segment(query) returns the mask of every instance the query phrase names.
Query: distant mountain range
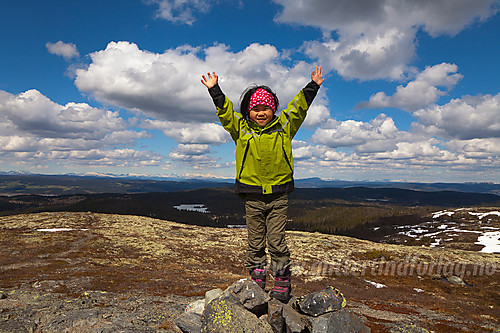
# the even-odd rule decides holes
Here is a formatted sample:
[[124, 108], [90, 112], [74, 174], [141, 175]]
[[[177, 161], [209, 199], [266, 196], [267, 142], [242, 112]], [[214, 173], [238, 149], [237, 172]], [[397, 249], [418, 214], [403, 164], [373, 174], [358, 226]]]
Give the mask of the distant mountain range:
[[169, 192], [203, 188], [207, 187], [214, 188], [226, 186], [230, 186], [230, 183], [217, 182], [200, 180], [165, 181], [106, 177], [86, 176], [54, 175], [31, 175], [0, 175], [0, 195], [19, 195], [23, 194], [40, 195], [58, 195], [81, 194], [114, 193], [119, 193], [123, 194], [130, 193], [163, 192]]
[[[74, 174], [52, 175], [35, 174], [20, 172], [0, 172], [0, 195], [38, 194], [43, 195], [56, 195], [90, 193], [133, 193], [156, 192], [167, 192], [207, 188], [231, 187], [234, 183], [233, 179], [210, 178], [187, 179], [162, 177], [160, 176], [148, 178], [144, 175], [126, 175], [87, 174], [81, 175]], [[295, 179], [296, 188], [345, 188], [356, 187], [379, 188], [392, 188], [431, 192], [436, 191], [452, 191], [478, 193], [486, 193], [500, 195], [500, 184], [492, 183], [429, 183], [374, 181], [357, 181], [325, 180], [318, 178], [309, 178], [305, 179]]]
[[296, 187], [305, 188], [319, 188], [334, 187], [338, 188], [357, 187], [380, 188], [395, 188], [422, 191], [454, 191], [480, 193], [488, 193], [500, 195], [500, 184], [485, 182], [449, 183], [427, 183], [405, 182], [375, 181], [361, 181], [323, 180], [319, 178], [296, 179]]

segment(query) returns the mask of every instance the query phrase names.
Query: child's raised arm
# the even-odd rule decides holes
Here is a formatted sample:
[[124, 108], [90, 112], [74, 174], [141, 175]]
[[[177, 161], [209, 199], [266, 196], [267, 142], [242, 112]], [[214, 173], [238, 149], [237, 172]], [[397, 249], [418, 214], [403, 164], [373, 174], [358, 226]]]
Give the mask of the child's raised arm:
[[206, 75], [202, 75], [201, 83], [205, 85], [207, 88], [211, 88], [217, 84], [218, 82], [218, 77], [214, 71], [211, 75], [209, 72], [207, 73], [208, 79], [204, 76]]
[[313, 70], [311, 75], [311, 79], [319, 85], [322, 86], [320, 85], [324, 82], [325, 78], [323, 78], [323, 75], [322, 70], [320, 65], [319, 69], [317, 65], [315, 68], [315, 70]]

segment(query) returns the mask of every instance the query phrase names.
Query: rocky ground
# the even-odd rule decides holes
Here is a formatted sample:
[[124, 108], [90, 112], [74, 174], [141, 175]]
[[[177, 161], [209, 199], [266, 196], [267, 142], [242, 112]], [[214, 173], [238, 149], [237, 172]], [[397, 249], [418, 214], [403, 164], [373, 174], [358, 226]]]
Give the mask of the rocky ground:
[[[0, 217], [0, 332], [180, 332], [173, 322], [190, 302], [202, 298], [207, 290], [224, 288], [248, 274], [243, 268], [246, 230], [199, 227], [136, 216], [57, 212]], [[500, 327], [500, 255], [452, 247], [408, 246], [376, 243], [340, 236], [301, 232], [288, 232], [288, 241], [295, 265], [293, 284], [295, 295], [301, 295], [333, 285], [342, 291], [347, 301], [347, 309], [359, 315], [374, 332], [426, 332], [497, 332]]]

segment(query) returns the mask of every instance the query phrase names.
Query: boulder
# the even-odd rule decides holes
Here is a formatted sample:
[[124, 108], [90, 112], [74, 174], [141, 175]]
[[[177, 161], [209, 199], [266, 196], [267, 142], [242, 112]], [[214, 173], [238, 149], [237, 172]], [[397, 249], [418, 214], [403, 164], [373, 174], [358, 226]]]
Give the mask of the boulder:
[[175, 324], [180, 328], [183, 333], [199, 333], [201, 332], [202, 322], [202, 317], [201, 315], [194, 312], [185, 312], [175, 320]]
[[200, 315], [201, 316], [204, 310], [205, 306], [205, 299], [200, 299], [202, 300], [198, 300], [191, 303], [186, 307], [185, 312], [193, 312]]
[[291, 333], [310, 332], [312, 328], [308, 319], [304, 316], [299, 313], [288, 304], [284, 304], [279, 301], [275, 299], [271, 299], [268, 303], [268, 314], [267, 319], [273, 330], [273, 332], [279, 333], [284, 332]]
[[285, 320], [283, 317], [283, 303], [273, 298], [268, 302], [268, 315], [267, 319], [274, 333], [283, 333], [285, 325]]
[[205, 307], [209, 302], [218, 297], [222, 294], [223, 290], [219, 288], [218, 288], [207, 291], [205, 294]]
[[222, 296], [213, 300], [205, 307], [205, 308], [202, 318], [202, 323], [201, 332], [234, 333], [253, 333], [255, 332], [270, 333], [274, 332], [269, 324], [259, 319], [256, 315], [249, 311], [239, 304], [224, 298]]
[[250, 279], [242, 279], [237, 281], [227, 288], [218, 298], [239, 304], [259, 317], [267, 312], [267, 303], [270, 299], [268, 295], [260, 288], [256, 282]]
[[331, 286], [319, 291], [311, 293], [303, 297], [299, 297], [296, 301], [295, 305], [297, 309], [301, 312], [310, 316], [319, 316], [329, 312], [336, 311], [340, 310], [346, 306], [346, 301], [342, 293], [337, 289]]
[[[307, 332], [320, 333], [334, 332], [345, 333], [363, 333], [370, 332], [369, 328], [354, 314], [344, 309], [346, 302], [341, 292], [332, 287], [297, 298], [293, 298], [287, 305], [275, 299], [269, 298], [255, 282], [249, 279], [242, 279], [234, 283], [224, 291], [218, 290], [212, 290], [206, 293], [205, 299], [191, 303], [183, 314], [175, 322], [182, 332], [187, 333], [212, 332], [223, 333], [265, 332], [282, 333], [303, 333]], [[200, 317], [199, 310], [204, 306], [203, 312]]]
[[362, 322], [360, 318], [351, 312], [344, 309], [342, 309], [335, 312], [330, 312], [317, 317], [311, 319], [312, 329], [311, 333], [367, 333], [371, 332], [370, 328], [369, 328]]
[[444, 276], [436, 274], [435, 273], [432, 277], [433, 280], [439, 280], [450, 283], [450, 284], [462, 286], [472, 287], [472, 285], [471, 285], [466, 282], [461, 278], [457, 276]]
[[456, 285], [466, 286], [467, 285], [460, 277], [456, 276], [447, 276], [446, 278], [449, 283]]
[[288, 304], [283, 304], [282, 310], [282, 314], [287, 330], [287, 332], [294, 333], [306, 332], [310, 332], [312, 328], [310, 324], [310, 321], [300, 314]]

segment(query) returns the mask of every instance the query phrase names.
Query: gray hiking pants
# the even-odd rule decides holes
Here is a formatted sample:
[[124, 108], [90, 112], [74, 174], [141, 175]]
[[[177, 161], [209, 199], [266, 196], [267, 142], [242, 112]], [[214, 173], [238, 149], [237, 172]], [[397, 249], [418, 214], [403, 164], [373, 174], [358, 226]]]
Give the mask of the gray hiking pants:
[[268, 250], [271, 257], [271, 270], [275, 272], [284, 268], [290, 266], [290, 253], [286, 241], [285, 232], [288, 204], [288, 194], [279, 193], [267, 195], [261, 194], [247, 194], [245, 207], [246, 211], [246, 220], [248, 235], [248, 242], [246, 268], [250, 269], [265, 266], [267, 262], [265, 249], [267, 239]]

